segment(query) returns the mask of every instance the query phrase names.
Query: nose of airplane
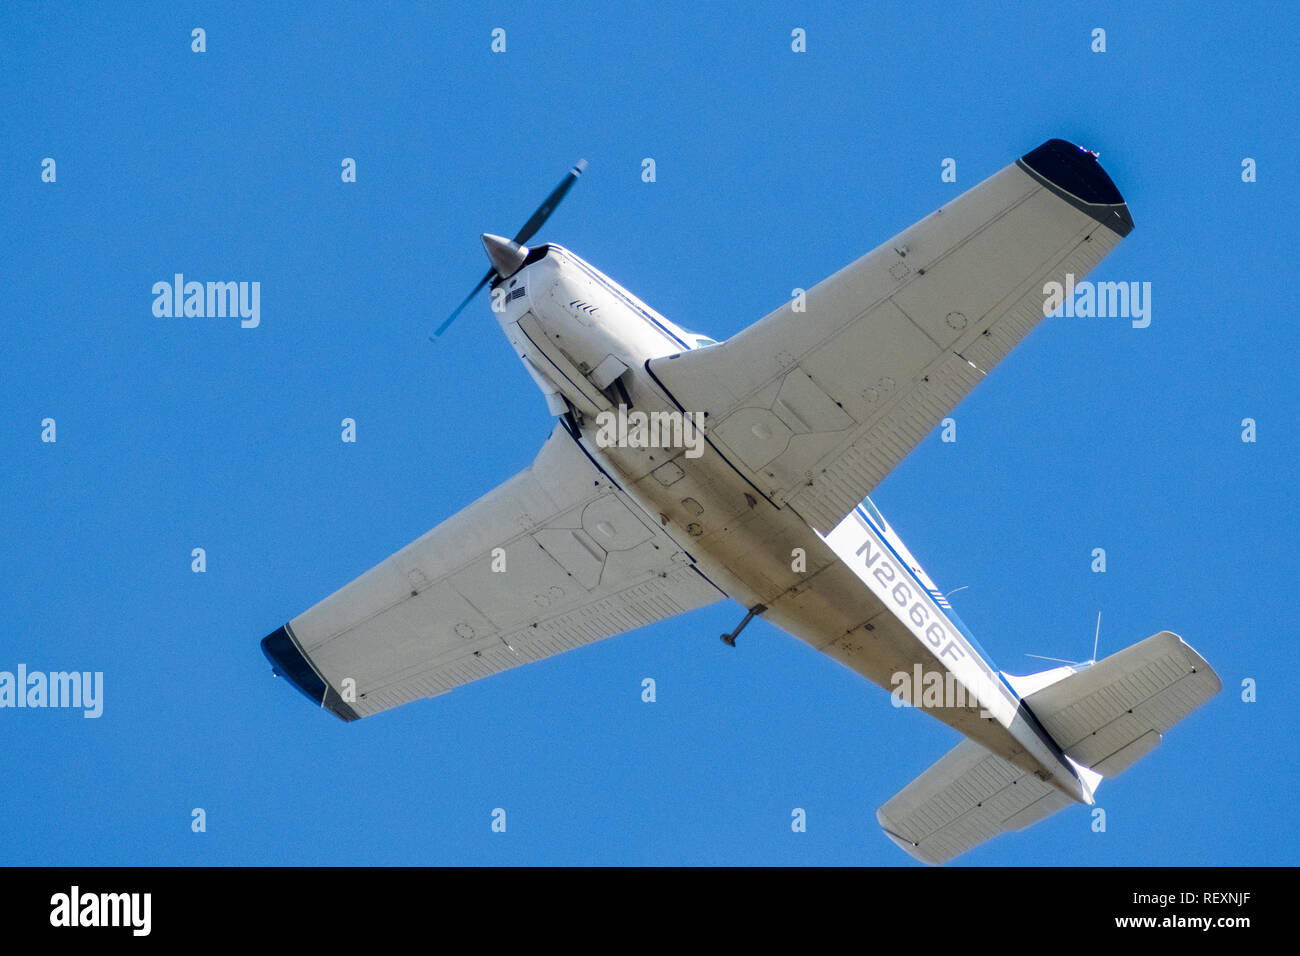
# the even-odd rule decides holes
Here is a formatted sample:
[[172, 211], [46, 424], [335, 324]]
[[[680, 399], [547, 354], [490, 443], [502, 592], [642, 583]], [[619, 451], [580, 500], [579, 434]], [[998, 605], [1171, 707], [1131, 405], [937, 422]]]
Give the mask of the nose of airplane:
[[501, 236], [484, 233], [481, 238], [488, 256], [495, 271], [503, 278], [507, 278], [515, 273], [522, 265], [529, 252], [527, 247]]

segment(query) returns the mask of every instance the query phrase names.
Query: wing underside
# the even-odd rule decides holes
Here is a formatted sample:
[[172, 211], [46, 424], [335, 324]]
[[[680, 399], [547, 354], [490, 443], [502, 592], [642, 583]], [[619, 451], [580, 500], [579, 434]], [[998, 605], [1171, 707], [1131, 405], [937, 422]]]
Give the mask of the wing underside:
[[817, 532], [828, 533], [1045, 317], [1046, 283], [1086, 276], [1132, 227], [1126, 205], [1093, 154], [1053, 139], [809, 290], [804, 303], [792, 301], [718, 346], [650, 361], [649, 370], [683, 410], [707, 412], [710, 442], [774, 503], [791, 505]]
[[485, 677], [712, 603], [725, 596], [695, 568], [692, 559], [646, 518], [558, 424], [533, 465], [267, 637], [262, 646], [277, 670], [313, 700], [346, 721], [357, 719]]

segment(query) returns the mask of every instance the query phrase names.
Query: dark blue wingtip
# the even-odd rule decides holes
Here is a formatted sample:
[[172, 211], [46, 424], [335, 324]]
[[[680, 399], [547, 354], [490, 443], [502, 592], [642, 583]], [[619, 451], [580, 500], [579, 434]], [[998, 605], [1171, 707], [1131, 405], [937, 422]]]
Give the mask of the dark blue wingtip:
[[262, 640], [261, 647], [275, 674], [285, 679], [315, 704], [328, 710], [347, 723], [361, 718], [342, 698], [314, 669], [294, 638], [287, 623]]
[[1134, 224], [1126, 204], [1118, 189], [1098, 161], [1097, 154], [1062, 139], [1051, 139], [1019, 159], [1017, 164], [1066, 201], [1123, 237], [1132, 231]]

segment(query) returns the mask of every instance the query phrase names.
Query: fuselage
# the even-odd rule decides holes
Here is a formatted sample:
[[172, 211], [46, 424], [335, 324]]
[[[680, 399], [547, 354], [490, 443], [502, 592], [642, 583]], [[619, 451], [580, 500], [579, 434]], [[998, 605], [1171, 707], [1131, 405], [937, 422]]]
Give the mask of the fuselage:
[[[692, 349], [711, 347], [714, 340], [681, 329], [571, 252], [553, 244], [532, 249], [519, 270], [493, 284], [492, 309], [508, 340], [547, 400], [552, 413], [562, 417], [587, 453], [695, 562], [702, 574], [746, 608], [760, 608], [763, 617], [891, 691], [899, 661], [916, 657], [915, 645], [882, 643], [863, 610], [865, 570], [852, 564], [854, 554], [835, 551], [835, 532], [823, 539], [798, 514], [753, 486], [708, 440], [708, 409], [683, 409], [656, 377], [652, 366]], [[840, 528], [861, 536], [868, 557], [878, 548], [912, 582], [907, 589], [950, 626], [941, 628], [950, 646], [933, 642], [929, 659], [967, 684], [979, 683], [982, 709], [925, 708], [991, 750], [1050, 781], [1077, 800], [1091, 803], [1091, 791], [990, 662], [869, 499]], [[601, 426], [621, 410], [625, 417], [633, 412], [667, 421], [669, 416], [698, 415], [705, 433], [695, 456], [682, 447], [640, 446], [637, 441], [609, 441]], [[924, 630], [906, 640], [924, 640]]]

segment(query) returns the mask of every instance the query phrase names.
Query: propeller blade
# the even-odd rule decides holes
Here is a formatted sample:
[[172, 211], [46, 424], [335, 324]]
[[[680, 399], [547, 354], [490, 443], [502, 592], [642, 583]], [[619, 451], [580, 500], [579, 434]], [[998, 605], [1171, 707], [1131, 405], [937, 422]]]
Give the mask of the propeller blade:
[[430, 341], [441, 335], [452, 323], [481, 290], [485, 286], [489, 283], [496, 274], [495, 269], [490, 269], [469, 294], [447, 319], [438, 327], [433, 336], [430, 337]]
[[513, 241], [521, 245], [526, 244], [547, 220], [586, 167], [585, 159], [579, 161], [569, 172], [564, 179], [528, 220], [514, 237]]
[[557, 207], [587, 165], [585, 159], [579, 161], [534, 213], [511, 241], [485, 233], [483, 239], [493, 266], [449, 317], [437, 328], [430, 340], [434, 341], [445, 331], [481, 290], [486, 285], [505, 267], [519, 268], [528, 251], [524, 244], [540, 229]]

